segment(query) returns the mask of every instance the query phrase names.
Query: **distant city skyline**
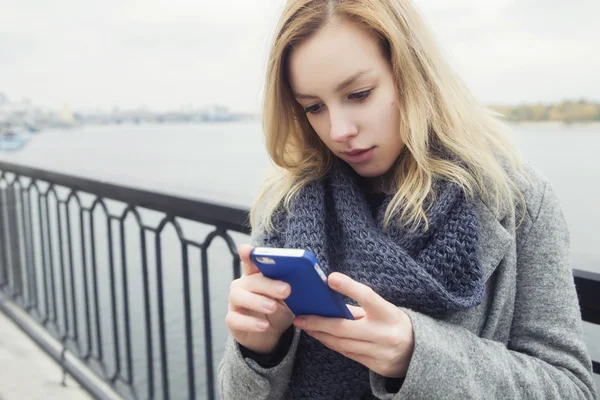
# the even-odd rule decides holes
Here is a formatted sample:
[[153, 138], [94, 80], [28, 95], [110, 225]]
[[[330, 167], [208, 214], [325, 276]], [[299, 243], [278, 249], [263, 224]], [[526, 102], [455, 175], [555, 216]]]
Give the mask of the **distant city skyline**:
[[108, 113], [115, 112], [141, 111], [160, 112], [197, 111], [228, 111], [237, 112], [226, 105], [222, 104], [183, 104], [178, 107], [170, 109], [163, 109], [150, 107], [146, 105], [140, 105], [132, 107], [123, 107], [117, 104], [107, 107], [99, 107], [101, 106], [80, 108], [76, 107], [72, 107], [66, 102], [56, 107], [50, 107], [36, 103], [35, 99], [32, 99], [27, 97], [19, 99], [11, 98], [10, 95], [0, 89], [0, 107], [8, 105], [19, 105], [23, 104], [33, 108], [41, 108], [47, 111], [56, 111], [59, 109], [67, 108], [74, 112], [87, 112], [91, 113], [98, 112]]
[[[59, 110], [66, 101], [71, 110], [113, 109], [135, 109], [144, 106], [152, 110], [179, 110], [183, 107], [225, 106], [236, 112], [260, 113], [267, 50], [283, 0], [263, 0], [251, 2], [243, 0], [171, 0], [167, 8], [160, 0], [148, 0], [140, 5], [130, 0], [83, 4], [75, 0], [64, 0], [52, 5], [41, 0], [23, 0], [4, 5], [0, 18], [0, 89], [12, 102], [29, 98], [33, 104]], [[592, 101], [600, 101], [600, 54], [597, 50], [600, 42], [600, 3], [596, 0], [575, 0], [569, 3], [553, 0], [542, 3], [529, 0], [416, 0], [453, 65], [477, 98], [487, 104], [552, 103], [583, 98]]]
[[[106, 113], [104, 114], [142, 111], [163, 113], [168, 112], [196, 111], [213, 111], [218, 110], [222, 112], [228, 112], [235, 113], [239, 115], [250, 115], [257, 116], [261, 110], [251, 111], [237, 110], [232, 108], [226, 104], [183, 104], [170, 108], [151, 107], [147, 105], [142, 105], [127, 107], [123, 107], [118, 104], [104, 107], [99, 106], [83, 107], [74, 107], [66, 103], [60, 105], [55, 107], [51, 107], [36, 103], [35, 99], [27, 98], [18, 99], [12, 98], [0, 89], [0, 108], [5, 101], [11, 104], [19, 104], [25, 102], [31, 107], [36, 108], [41, 108], [45, 111], [51, 111], [56, 112], [66, 108], [75, 113]], [[600, 104], [600, 101], [589, 98], [566, 98], [555, 101], [538, 101], [507, 103], [496, 102], [486, 103], [487, 106], [504, 107], [524, 107], [538, 105], [542, 104], [546, 106], [555, 106], [562, 103], [572, 103], [582, 101], [586, 103], [596, 104]]]

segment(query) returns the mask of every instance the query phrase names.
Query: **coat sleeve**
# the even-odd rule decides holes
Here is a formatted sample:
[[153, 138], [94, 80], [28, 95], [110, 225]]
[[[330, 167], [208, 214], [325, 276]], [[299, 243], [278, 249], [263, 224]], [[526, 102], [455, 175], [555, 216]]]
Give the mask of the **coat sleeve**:
[[597, 394], [591, 370], [591, 362], [584, 340], [579, 306], [569, 261], [569, 233], [557, 199], [550, 186], [546, 183], [540, 208], [518, 254], [514, 316], [508, 344], [481, 338], [464, 328], [406, 309], [414, 327], [415, 347], [407, 374], [399, 392], [392, 394], [385, 391], [385, 378], [371, 372], [371, 384], [374, 395], [381, 399], [595, 399]]
[[[220, 398], [231, 400], [245, 400], [249, 399], [256, 400], [269, 400], [282, 399], [287, 389], [293, 369], [300, 333], [300, 329], [294, 328], [294, 336], [287, 354], [280, 363], [270, 368], [264, 368], [251, 358], [243, 356], [239, 343], [229, 334], [227, 340], [224, 354], [217, 371], [217, 381]], [[261, 246], [265, 241], [264, 233], [253, 231], [251, 239], [252, 246]]]
[[300, 331], [295, 327], [294, 338], [287, 354], [283, 360], [275, 366], [270, 368], [264, 368], [250, 358], [243, 358], [239, 345], [229, 334], [224, 355], [218, 367], [217, 378], [221, 398], [229, 400], [245, 400], [249, 399], [256, 400], [269, 400], [282, 399], [287, 389], [292, 372]]

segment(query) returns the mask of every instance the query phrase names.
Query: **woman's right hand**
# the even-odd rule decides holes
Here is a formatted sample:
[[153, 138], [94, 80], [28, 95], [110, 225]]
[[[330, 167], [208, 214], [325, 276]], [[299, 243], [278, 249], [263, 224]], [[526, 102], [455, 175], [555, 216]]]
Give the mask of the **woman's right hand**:
[[277, 345], [283, 333], [289, 328], [292, 323], [294, 316], [283, 301], [291, 294], [291, 288], [287, 283], [273, 280], [264, 276], [252, 261], [250, 257], [252, 246], [248, 245], [241, 245], [238, 250], [242, 265], [243, 273], [242, 277], [233, 281], [230, 287], [228, 311], [225, 320], [227, 326], [234, 339], [243, 346], [248, 349], [261, 354], [267, 354], [273, 351]]

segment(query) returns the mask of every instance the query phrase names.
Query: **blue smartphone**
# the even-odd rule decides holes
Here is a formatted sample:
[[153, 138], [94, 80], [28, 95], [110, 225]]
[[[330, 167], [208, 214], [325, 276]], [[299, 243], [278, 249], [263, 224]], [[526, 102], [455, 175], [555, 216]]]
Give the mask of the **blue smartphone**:
[[352, 314], [345, 304], [341, 295], [330, 288], [327, 283], [327, 278], [321, 269], [314, 254], [307, 250], [299, 249], [256, 247], [251, 252], [251, 258], [257, 267], [266, 277], [288, 283], [291, 287], [291, 295], [284, 301], [295, 316], [306, 315], [317, 315], [327, 317], [354, 319]]

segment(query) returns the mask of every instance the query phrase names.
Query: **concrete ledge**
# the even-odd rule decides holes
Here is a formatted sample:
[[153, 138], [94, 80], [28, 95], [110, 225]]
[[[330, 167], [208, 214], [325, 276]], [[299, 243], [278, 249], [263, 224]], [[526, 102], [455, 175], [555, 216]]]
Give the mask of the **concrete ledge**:
[[68, 372], [65, 387], [62, 383], [63, 369], [59, 363], [62, 349], [61, 344], [57, 341], [23, 311], [11, 302], [3, 299], [0, 294], [0, 364], [2, 368], [0, 375], [0, 400], [46, 399], [83, 400], [99, 399], [104, 400], [122, 400], [111, 387], [99, 378], [71, 353], [67, 352], [64, 359], [65, 368]]

